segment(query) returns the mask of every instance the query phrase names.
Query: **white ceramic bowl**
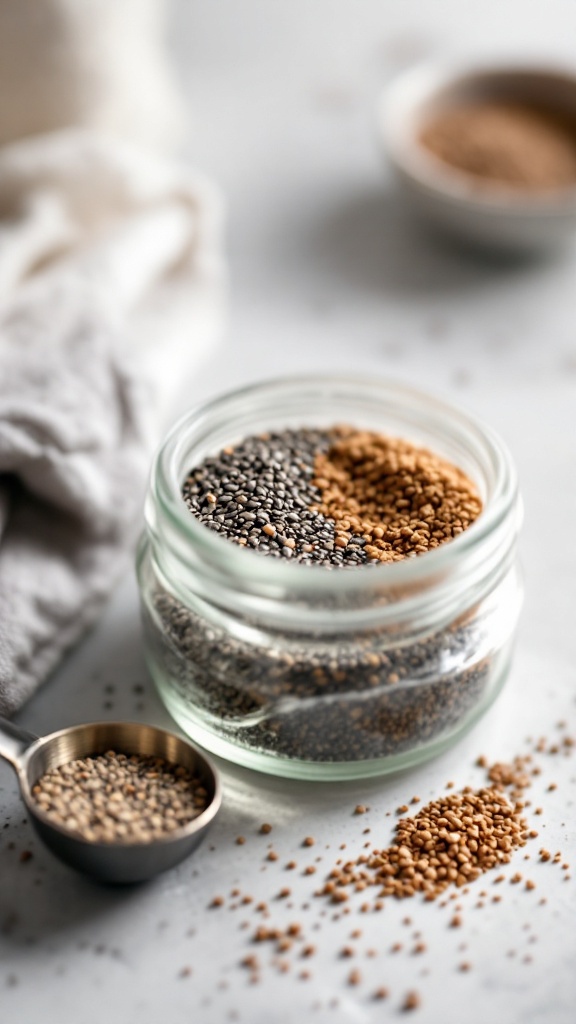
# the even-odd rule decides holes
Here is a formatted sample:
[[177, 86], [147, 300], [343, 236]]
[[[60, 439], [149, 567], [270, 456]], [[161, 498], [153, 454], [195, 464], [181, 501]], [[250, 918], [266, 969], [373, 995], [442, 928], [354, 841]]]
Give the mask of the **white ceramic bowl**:
[[492, 184], [479, 186], [472, 176], [452, 168], [428, 151], [419, 141], [423, 125], [441, 110], [465, 102], [490, 99], [536, 102], [576, 115], [576, 72], [545, 66], [518, 65], [491, 65], [425, 65], [404, 73], [383, 95], [378, 105], [378, 129], [388, 155], [413, 208], [431, 222], [466, 241], [512, 252], [527, 252], [554, 248], [566, 243], [576, 235], [576, 187], [529, 194]]

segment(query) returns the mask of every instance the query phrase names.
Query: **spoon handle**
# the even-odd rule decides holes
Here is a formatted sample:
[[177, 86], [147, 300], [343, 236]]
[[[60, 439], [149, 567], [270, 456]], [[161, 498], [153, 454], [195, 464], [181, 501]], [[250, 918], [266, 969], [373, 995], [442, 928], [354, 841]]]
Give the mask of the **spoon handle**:
[[16, 725], [10, 721], [0, 716], [0, 757], [3, 757], [16, 767], [18, 766], [19, 760], [24, 751], [34, 742], [39, 738], [36, 735]]

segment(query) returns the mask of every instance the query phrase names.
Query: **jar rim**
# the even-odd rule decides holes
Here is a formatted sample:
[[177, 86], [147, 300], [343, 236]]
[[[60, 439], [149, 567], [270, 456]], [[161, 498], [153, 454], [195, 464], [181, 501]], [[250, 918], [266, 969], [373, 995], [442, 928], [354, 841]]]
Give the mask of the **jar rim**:
[[[360, 376], [311, 374], [263, 380], [228, 391], [194, 406], [174, 423], [156, 454], [151, 471], [150, 493], [173, 537], [177, 539], [179, 556], [185, 558], [187, 548], [193, 548], [202, 561], [233, 578], [242, 578], [255, 587], [268, 584], [272, 576], [276, 587], [320, 594], [335, 590], [352, 595], [364, 589], [367, 583], [384, 588], [409, 586], [442, 576], [455, 564], [477, 549], [502, 524], [518, 499], [517, 475], [509, 450], [497, 433], [475, 416], [435, 396], [392, 379], [371, 379]], [[396, 562], [342, 567], [336, 572], [327, 572], [323, 565], [293, 563], [288, 560], [268, 559], [257, 552], [235, 544], [206, 528], [188, 509], [182, 496], [182, 460], [186, 441], [194, 429], [203, 429], [208, 436], [211, 422], [233, 426], [229, 406], [266, 397], [279, 401], [296, 389], [300, 392], [317, 388], [324, 397], [345, 392], [350, 397], [366, 397], [420, 414], [432, 421], [449, 425], [493, 474], [491, 491], [477, 519], [458, 536], [421, 555]], [[153, 534], [155, 515], [147, 507], [147, 527]]]

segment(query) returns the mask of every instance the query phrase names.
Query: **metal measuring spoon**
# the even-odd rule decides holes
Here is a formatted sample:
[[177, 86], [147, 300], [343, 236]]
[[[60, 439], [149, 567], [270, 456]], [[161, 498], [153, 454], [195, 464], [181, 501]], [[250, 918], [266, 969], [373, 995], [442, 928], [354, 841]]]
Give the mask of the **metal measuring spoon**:
[[[130, 883], [141, 882], [176, 865], [198, 846], [221, 806], [221, 783], [215, 767], [193, 745], [171, 733], [145, 724], [116, 722], [92, 723], [71, 727], [40, 737], [22, 729], [0, 716], [0, 755], [16, 769], [22, 797], [36, 831], [53, 853], [69, 865], [99, 881], [113, 883]], [[32, 796], [31, 789], [44, 773], [78, 758], [101, 754], [112, 749], [119, 753], [161, 757], [170, 762], [190, 769], [200, 775], [208, 795], [208, 803], [204, 811], [184, 826], [161, 838], [139, 843], [107, 843], [90, 841], [52, 821], [41, 809]]]

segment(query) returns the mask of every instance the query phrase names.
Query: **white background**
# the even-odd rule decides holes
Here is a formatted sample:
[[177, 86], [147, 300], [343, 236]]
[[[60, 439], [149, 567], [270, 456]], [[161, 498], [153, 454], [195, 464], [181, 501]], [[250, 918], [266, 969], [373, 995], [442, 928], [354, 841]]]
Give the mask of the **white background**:
[[[399, 206], [375, 133], [374, 108], [379, 91], [396, 73], [417, 60], [472, 53], [576, 56], [576, 4], [559, 0], [378, 0], [178, 0], [171, 29], [171, 44], [190, 111], [189, 159], [221, 183], [229, 208], [230, 310], [226, 341], [190, 383], [190, 402], [257, 378], [321, 368], [394, 377], [457, 401], [498, 428], [514, 452], [527, 511], [522, 544], [527, 592], [516, 659], [507, 688], [492, 711], [463, 743], [435, 763], [397, 778], [346, 785], [297, 785], [225, 768], [225, 808], [206, 844], [187, 863], [145, 888], [120, 892], [94, 887], [55, 862], [30, 835], [9, 768], [0, 766], [0, 1022], [73, 1024], [174, 1022], [270, 1024], [297, 1021], [372, 1022], [395, 1019], [406, 990], [417, 988], [423, 1000], [417, 1021], [478, 1024], [573, 1024], [576, 1012], [576, 760], [545, 757], [530, 799], [545, 812], [533, 821], [541, 835], [509, 867], [538, 883], [535, 892], [485, 877], [462, 900], [463, 928], [449, 929], [450, 909], [412, 901], [386, 906], [384, 913], [339, 918], [311, 894], [346, 842], [348, 856], [361, 852], [367, 826], [376, 845], [389, 842], [394, 809], [417, 792], [424, 800], [439, 794], [451, 778], [459, 786], [483, 781], [473, 762], [480, 753], [503, 759], [524, 751], [526, 736], [554, 736], [562, 718], [576, 731], [575, 635], [576, 579], [576, 258], [573, 251], [543, 262], [497, 263], [461, 252], [424, 233]], [[168, 724], [142, 665], [135, 584], [129, 576], [98, 625], [19, 717], [22, 724], [39, 732], [94, 718], [134, 718]], [[251, 906], [229, 909], [233, 887], [272, 904], [271, 924], [298, 919], [318, 953], [281, 976], [271, 964], [272, 948], [251, 948], [241, 922], [258, 920]], [[363, 930], [354, 962], [364, 977], [357, 989], [345, 984], [352, 962], [337, 957], [355, 927]], [[574, 863], [570, 883], [559, 868], [537, 863], [541, 844]], [[239, 961], [254, 950], [263, 963], [261, 983], [252, 986]], [[292, 911], [272, 898], [284, 884], [292, 887]], [[379, 984], [391, 989], [385, 1004], [369, 998]], [[427, 944], [426, 954], [412, 955], [415, 930]], [[320, 856], [316, 878], [302, 876], [302, 868]], [[215, 894], [227, 896], [223, 910], [206, 910]], [[281, 857], [274, 865], [264, 859], [271, 840]], [[351, 814], [358, 801], [372, 808], [363, 819]], [[257, 833], [265, 819], [275, 826], [269, 838]], [[315, 848], [301, 849], [303, 836], [315, 836]], [[33, 851], [32, 861], [19, 863], [21, 849]], [[483, 908], [475, 907], [482, 890], [489, 892]], [[467, 974], [457, 970], [463, 959], [473, 966]], [[293, 857], [299, 870], [283, 869]], [[405, 948], [390, 954], [397, 939]]]

